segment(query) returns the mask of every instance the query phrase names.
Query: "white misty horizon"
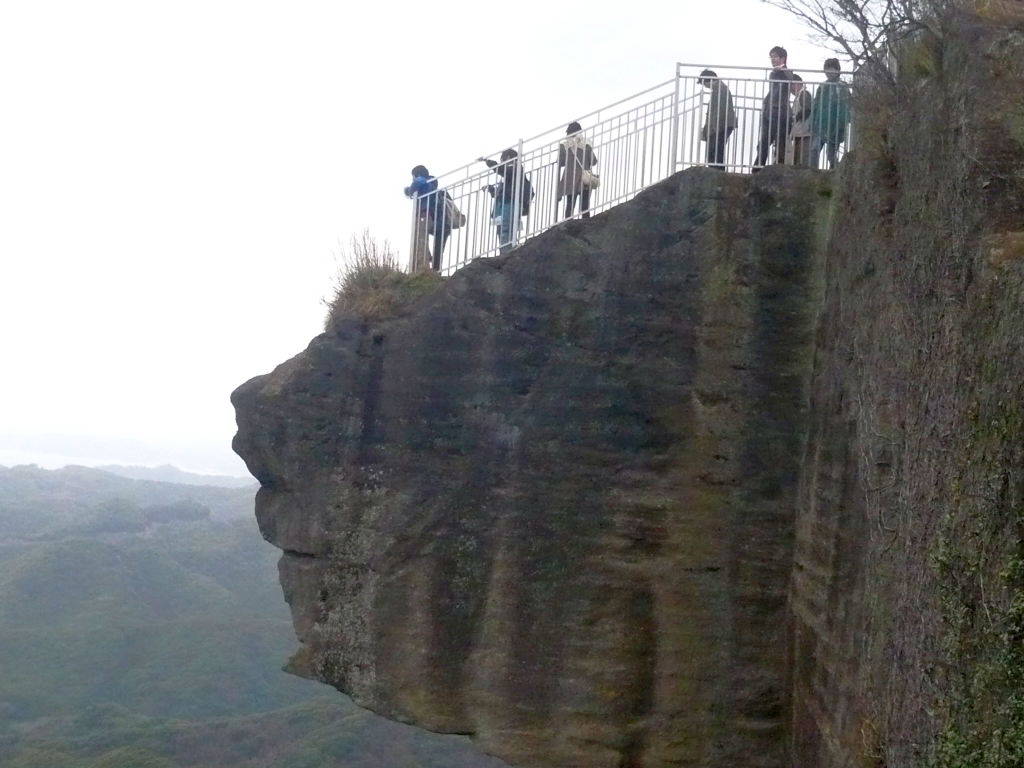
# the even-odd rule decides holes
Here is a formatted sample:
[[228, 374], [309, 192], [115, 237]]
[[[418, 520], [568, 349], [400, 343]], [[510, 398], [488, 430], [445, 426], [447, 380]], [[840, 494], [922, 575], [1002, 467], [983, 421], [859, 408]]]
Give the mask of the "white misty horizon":
[[670, 78], [678, 61], [767, 67], [770, 47], [784, 45], [795, 68], [818, 68], [830, 53], [813, 44], [795, 18], [758, 0], [723, 0], [715, 4], [638, 1], [625, 10], [614, 0], [594, 0], [585, 6], [524, 0], [515, 6], [513, 18], [530, 22], [515, 40], [514, 67], [497, 39], [511, 17], [506, 6], [450, 0], [441, 13], [431, 4], [407, 4], [398, 15], [388, 3], [253, 4], [235, 0], [154, 4], [112, 0], [89, 2], [0, 3], [0, 91], [4, 108], [0, 243], [0, 355], [6, 374], [0, 382], [0, 463], [171, 464], [194, 471], [245, 475], [244, 465], [229, 449], [236, 422], [229, 398], [234, 388], [291, 358], [324, 328], [323, 297], [332, 295], [337, 243], [366, 228], [406, 252], [411, 205], [402, 193], [417, 163], [438, 174]]
[[217, 441], [144, 441], [133, 438], [100, 436], [46, 434], [40, 435], [0, 435], [0, 468], [34, 464], [46, 469], [60, 469], [67, 466], [100, 467], [106, 465], [134, 466], [152, 468], [170, 465], [185, 472], [202, 475], [220, 475], [239, 478], [251, 477], [243, 461], [230, 450], [230, 443], [222, 445]]

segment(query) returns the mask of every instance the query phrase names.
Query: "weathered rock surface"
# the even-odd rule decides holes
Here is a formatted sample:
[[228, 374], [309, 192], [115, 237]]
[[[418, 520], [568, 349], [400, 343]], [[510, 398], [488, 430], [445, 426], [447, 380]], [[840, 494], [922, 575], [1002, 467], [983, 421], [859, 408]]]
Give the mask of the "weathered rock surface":
[[256, 512], [265, 537], [284, 551], [279, 572], [302, 648], [291, 663], [295, 672], [329, 683], [380, 714], [438, 731], [472, 733], [482, 749], [518, 765], [611, 768], [679, 766], [782, 766], [785, 760], [787, 591], [793, 555], [796, 489], [806, 416], [822, 225], [830, 183], [821, 174], [770, 169], [754, 178], [688, 170], [600, 217], [559, 227], [503, 258], [475, 262], [452, 277], [405, 320], [369, 326], [354, 318], [266, 376], [251, 380], [233, 394], [239, 425], [235, 448], [261, 483]]
[[811, 421], [802, 473], [791, 598], [791, 764], [817, 767], [1024, 766], [1024, 672], [1020, 606], [1024, 606], [1024, 575], [1015, 569], [1024, 554], [1024, 114], [1024, 6], [1004, 8], [1016, 21], [1007, 28], [966, 16], [952, 19], [941, 36], [920, 35], [917, 53], [935, 69], [911, 73], [897, 113], [886, 115], [885, 136], [865, 140], [835, 182], [834, 227], [828, 243], [811, 387]]

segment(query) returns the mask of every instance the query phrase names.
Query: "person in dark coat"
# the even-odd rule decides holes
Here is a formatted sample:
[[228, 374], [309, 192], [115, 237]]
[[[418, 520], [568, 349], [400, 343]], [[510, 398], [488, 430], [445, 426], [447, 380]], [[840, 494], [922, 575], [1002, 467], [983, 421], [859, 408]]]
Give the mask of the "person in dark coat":
[[567, 139], [560, 144], [558, 165], [563, 171], [556, 188], [556, 213], [561, 200], [566, 199], [565, 219], [573, 217], [576, 201], [580, 199], [580, 209], [582, 218], [589, 218], [591, 193], [598, 183], [598, 178], [593, 169], [598, 161], [592, 145], [587, 139], [580, 124], [572, 121], [566, 128]]
[[769, 76], [768, 92], [764, 98], [762, 106], [761, 126], [758, 152], [755, 162], [755, 170], [766, 165], [773, 147], [775, 151], [776, 163], [785, 163], [786, 147], [790, 124], [790, 73], [787, 67], [788, 54], [784, 48], [777, 46], [770, 50], [770, 58], [773, 69]]
[[[493, 197], [492, 218], [496, 226], [498, 237], [499, 252], [505, 255], [514, 245], [514, 224], [518, 218], [529, 214], [529, 208], [532, 197], [532, 190], [529, 179], [523, 171], [517, 152], [512, 149], [502, 151], [499, 161], [483, 158], [478, 158], [498, 175], [500, 181], [495, 185], [488, 185], [487, 190]], [[516, 198], [517, 183], [520, 197]]]
[[[413, 179], [412, 184], [404, 189], [405, 195], [415, 201], [417, 213], [416, 228], [413, 239], [412, 263], [417, 268], [425, 268], [429, 263], [435, 271], [440, 271], [445, 245], [452, 231], [452, 222], [448, 220], [448, 208], [445, 203], [447, 192], [439, 189], [437, 179], [432, 177], [423, 165], [416, 165], [411, 172]], [[433, 258], [431, 262], [427, 239], [428, 234], [433, 236]]]
[[731, 93], [725, 83], [721, 81], [713, 70], [704, 69], [698, 78], [698, 83], [711, 91], [706, 122], [702, 130], [701, 139], [706, 142], [706, 160], [708, 167], [725, 171], [725, 155], [726, 145], [737, 124], [737, 118]]

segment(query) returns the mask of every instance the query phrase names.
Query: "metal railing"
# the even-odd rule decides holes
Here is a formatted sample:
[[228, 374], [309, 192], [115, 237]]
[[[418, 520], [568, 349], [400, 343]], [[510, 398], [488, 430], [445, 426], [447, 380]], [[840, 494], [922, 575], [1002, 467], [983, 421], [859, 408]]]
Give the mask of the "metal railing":
[[797, 92], [790, 80], [768, 80], [772, 70], [723, 66], [710, 68], [717, 76], [701, 78], [704, 67], [679, 63], [674, 78], [575, 120], [583, 130], [570, 137], [564, 124], [436, 178], [436, 186], [413, 201], [409, 270], [432, 267], [447, 275], [474, 259], [501, 254], [562, 222], [599, 213], [628, 200], [647, 187], [689, 166], [708, 166], [735, 173], [750, 173], [773, 161], [818, 168], [832, 167], [849, 147], [849, 85], [842, 81], [826, 81], [821, 71], [787, 70], [787, 75], [800, 74], [804, 93]]

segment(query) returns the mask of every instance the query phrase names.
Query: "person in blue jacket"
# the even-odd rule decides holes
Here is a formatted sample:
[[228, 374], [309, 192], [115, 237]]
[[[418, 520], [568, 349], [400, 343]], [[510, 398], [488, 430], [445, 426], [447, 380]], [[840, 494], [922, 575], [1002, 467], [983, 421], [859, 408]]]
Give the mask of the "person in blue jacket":
[[411, 172], [413, 179], [412, 184], [404, 189], [405, 195], [414, 200], [417, 207], [417, 215], [416, 230], [413, 241], [413, 264], [417, 266], [430, 262], [430, 255], [427, 243], [427, 235], [433, 236], [433, 257], [431, 266], [436, 271], [440, 271], [445, 245], [452, 231], [452, 222], [448, 220], [448, 208], [445, 203], [447, 192], [439, 189], [437, 181], [423, 165], [416, 165]]

